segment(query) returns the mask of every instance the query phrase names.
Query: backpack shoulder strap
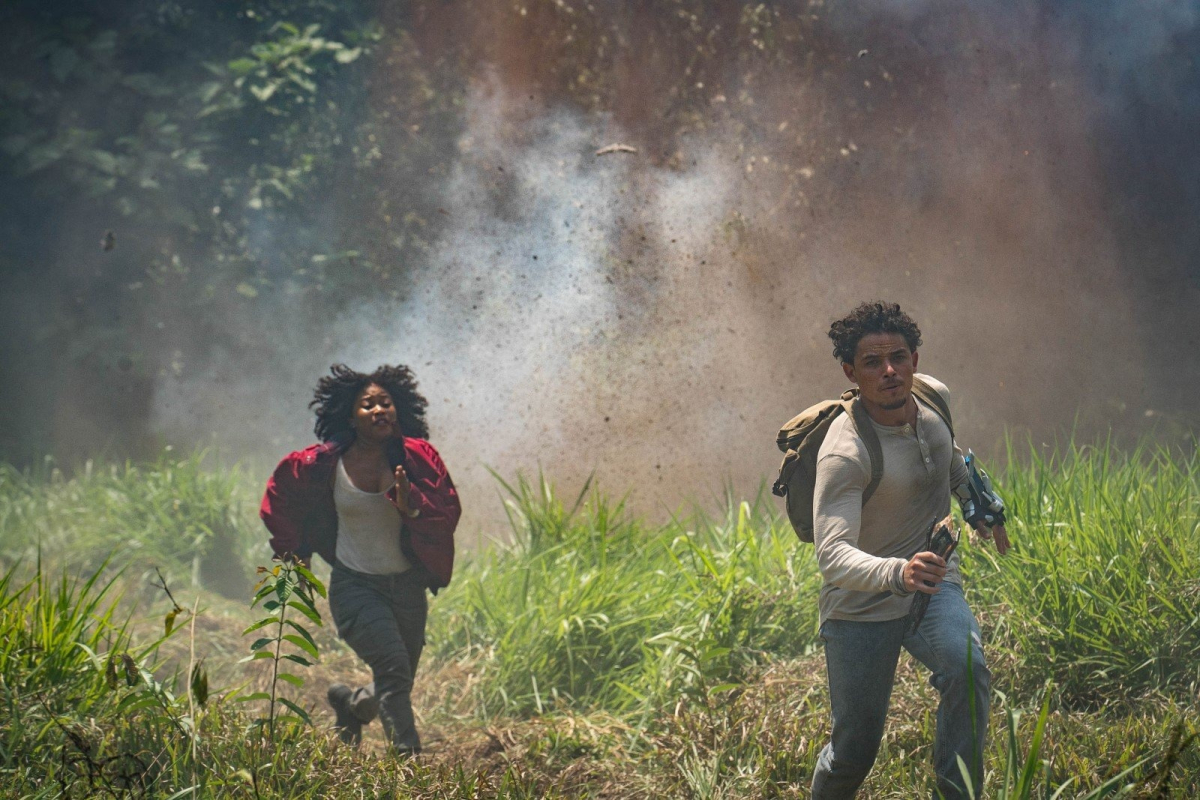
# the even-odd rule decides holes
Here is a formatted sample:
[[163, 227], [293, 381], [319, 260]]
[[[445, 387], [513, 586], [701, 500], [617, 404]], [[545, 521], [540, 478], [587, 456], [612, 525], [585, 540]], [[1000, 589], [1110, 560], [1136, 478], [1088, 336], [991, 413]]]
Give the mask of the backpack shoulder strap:
[[877, 432], [859, 398], [856, 395], [853, 399], [846, 401], [847, 410], [854, 422], [857, 431], [868, 452], [871, 468], [871, 477], [863, 492], [862, 503], [865, 505], [879, 485], [883, 472], [883, 456], [881, 444]]
[[950, 410], [943, 396], [931, 385], [919, 377], [914, 376], [912, 388], [913, 393], [918, 399], [937, 413], [950, 430], [952, 438], [954, 437], [954, 427]]

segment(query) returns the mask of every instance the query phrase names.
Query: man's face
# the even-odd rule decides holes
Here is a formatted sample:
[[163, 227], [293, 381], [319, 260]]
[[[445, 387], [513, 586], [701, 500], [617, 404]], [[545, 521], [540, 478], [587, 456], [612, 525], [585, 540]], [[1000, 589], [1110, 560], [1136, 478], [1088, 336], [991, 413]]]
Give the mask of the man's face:
[[375, 384], [369, 384], [357, 394], [351, 422], [357, 435], [362, 438], [374, 441], [385, 441], [400, 435], [395, 408], [390, 394], [383, 388]]
[[919, 355], [910, 349], [904, 337], [895, 333], [872, 333], [864, 336], [857, 346], [853, 364], [843, 364], [843, 369], [847, 377], [858, 386], [865, 400], [886, 410], [897, 410], [905, 406], [911, 393], [912, 382]]

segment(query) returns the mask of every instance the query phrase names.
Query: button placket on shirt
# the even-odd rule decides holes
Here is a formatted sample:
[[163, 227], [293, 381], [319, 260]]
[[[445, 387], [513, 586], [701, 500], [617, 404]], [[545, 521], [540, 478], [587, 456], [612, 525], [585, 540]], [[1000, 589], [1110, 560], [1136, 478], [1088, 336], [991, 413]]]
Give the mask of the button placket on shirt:
[[934, 473], [934, 466], [929, 445], [926, 438], [921, 435], [921, 428], [920, 411], [918, 410], [917, 426], [914, 434], [920, 448], [923, 463], [928, 474]]

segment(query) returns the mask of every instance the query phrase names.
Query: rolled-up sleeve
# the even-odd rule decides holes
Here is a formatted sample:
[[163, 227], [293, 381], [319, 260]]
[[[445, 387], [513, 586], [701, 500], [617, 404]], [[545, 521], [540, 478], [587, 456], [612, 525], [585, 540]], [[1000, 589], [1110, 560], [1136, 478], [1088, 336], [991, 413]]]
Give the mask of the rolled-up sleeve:
[[831, 453], [821, 456], [817, 465], [814, 499], [814, 542], [819, 568], [826, 582], [845, 590], [865, 592], [890, 592], [905, 595], [902, 573], [905, 559], [873, 556], [859, 548], [863, 493], [869, 479], [862, 466], [841, 454]]

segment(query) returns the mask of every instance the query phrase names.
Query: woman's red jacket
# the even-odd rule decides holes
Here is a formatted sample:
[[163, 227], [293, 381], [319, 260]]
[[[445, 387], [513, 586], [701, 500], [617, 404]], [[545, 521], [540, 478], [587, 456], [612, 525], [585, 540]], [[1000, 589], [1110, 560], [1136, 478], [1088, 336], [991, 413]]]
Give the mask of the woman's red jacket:
[[[278, 557], [290, 554], [308, 560], [315, 551], [332, 565], [335, 557], [338, 522], [333, 496], [334, 470], [341, 455], [353, 440], [345, 435], [292, 453], [282, 460], [268, 481], [259, 514], [271, 534], [270, 544]], [[454, 532], [461, 514], [459, 498], [447, 470], [434, 447], [423, 439], [404, 437], [389, 448], [388, 457], [392, 467], [403, 466], [410, 483], [408, 506], [417, 515], [406, 519], [397, 518], [397, 530], [404, 554], [429, 573], [430, 586], [435, 590], [450, 583], [454, 557]], [[389, 499], [396, 500], [394, 487], [388, 493]]]

